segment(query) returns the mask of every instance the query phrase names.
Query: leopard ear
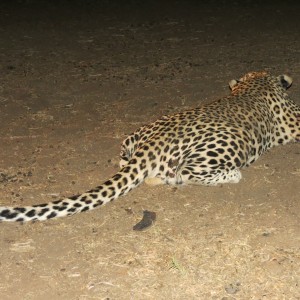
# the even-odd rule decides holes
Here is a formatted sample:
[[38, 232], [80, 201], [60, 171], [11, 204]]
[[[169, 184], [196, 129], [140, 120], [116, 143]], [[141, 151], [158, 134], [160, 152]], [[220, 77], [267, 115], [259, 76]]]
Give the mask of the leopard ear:
[[292, 78], [286, 75], [281, 75], [276, 78], [280, 81], [279, 82], [283, 88], [287, 90], [292, 84], [292, 80], [293, 82]]
[[231, 90], [232, 90], [235, 85], [240, 81], [234, 79], [230, 81], [229, 82], [229, 86]]

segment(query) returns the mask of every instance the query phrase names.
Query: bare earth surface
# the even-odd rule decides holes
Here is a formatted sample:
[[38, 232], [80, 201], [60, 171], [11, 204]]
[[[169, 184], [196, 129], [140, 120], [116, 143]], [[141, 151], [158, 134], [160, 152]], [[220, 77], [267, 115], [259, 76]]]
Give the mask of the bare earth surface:
[[[204, 5], [180, 4], [175, 1], [159, 5], [150, 2], [142, 6], [142, 1], [107, 5], [99, 3], [82, 5], [76, 1], [69, 5], [27, 1], [16, 5], [0, 4], [0, 66], [1, 70], [0, 93], [0, 204], [21, 206], [41, 203], [86, 191], [112, 176], [118, 169], [119, 146], [124, 137], [140, 126], [161, 116], [197, 106], [229, 94], [228, 81], [250, 71], [266, 70], [278, 75], [285, 73], [295, 78], [289, 94], [300, 105], [300, 8], [291, 2], [256, 5], [247, 3], [226, 5], [222, 1], [209, 2]], [[111, 204], [94, 211], [56, 220], [24, 224], [0, 223], [0, 299], [79, 299], [300, 299], [300, 230], [299, 226], [300, 158], [300, 144], [290, 144], [270, 150], [250, 168], [243, 170], [243, 180], [238, 184], [209, 187], [190, 186], [177, 188], [143, 185]], [[156, 224], [145, 231], [133, 231], [132, 227], [141, 219], [144, 210], [154, 211], [157, 216]]]

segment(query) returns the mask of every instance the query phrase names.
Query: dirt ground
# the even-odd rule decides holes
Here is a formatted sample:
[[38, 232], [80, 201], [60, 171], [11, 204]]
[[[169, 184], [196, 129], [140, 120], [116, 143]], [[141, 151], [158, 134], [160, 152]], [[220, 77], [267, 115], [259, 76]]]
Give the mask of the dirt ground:
[[[136, 128], [161, 116], [197, 106], [229, 94], [228, 81], [250, 71], [266, 70], [278, 75], [285, 73], [295, 78], [289, 94], [300, 105], [300, 8], [292, 2], [254, 4], [250, 1], [207, 1], [203, 4], [188, 2], [96, 1], [36, 2], [28, 0], [13, 4], [0, 3], [0, 127], [0, 204], [21, 206], [41, 203], [86, 191], [106, 180], [118, 170], [118, 155], [121, 141]], [[299, 226], [300, 158], [300, 144], [290, 144], [270, 150], [251, 167], [243, 171], [243, 179], [239, 184], [205, 187], [189, 186], [177, 188], [143, 185], [111, 204], [94, 211], [56, 220], [24, 224], [0, 223], [0, 299], [74, 299], [78, 300], [105, 299], [300, 299], [300, 230]], [[157, 212], [156, 224], [145, 231], [133, 231], [132, 227], [141, 219], [143, 210]]]

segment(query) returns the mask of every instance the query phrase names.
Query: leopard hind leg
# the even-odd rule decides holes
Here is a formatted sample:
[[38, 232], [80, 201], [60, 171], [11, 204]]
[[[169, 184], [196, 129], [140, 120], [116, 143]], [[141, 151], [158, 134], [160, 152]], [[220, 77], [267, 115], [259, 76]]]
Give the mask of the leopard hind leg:
[[242, 179], [242, 175], [239, 169], [227, 170], [214, 170], [210, 169], [203, 170], [199, 165], [195, 164], [189, 164], [181, 169], [179, 174], [177, 176], [183, 184], [203, 185], [210, 186], [214, 186], [219, 184], [230, 183], [237, 183]]

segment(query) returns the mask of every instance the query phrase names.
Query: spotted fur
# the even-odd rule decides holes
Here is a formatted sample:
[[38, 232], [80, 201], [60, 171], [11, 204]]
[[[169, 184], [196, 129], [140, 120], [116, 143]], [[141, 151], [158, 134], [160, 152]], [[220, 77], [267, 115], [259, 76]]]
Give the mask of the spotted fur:
[[125, 194], [142, 183], [145, 179], [158, 178], [166, 184], [190, 184], [213, 185], [230, 182], [235, 183], [239, 182], [242, 176], [240, 170], [256, 161], [265, 151], [274, 146], [300, 140], [300, 108], [287, 96], [286, 89], [292, 84], [292, 79], [285, 75], [275, 77], [263, 72], [253, 72], [247, 74], [238, 80], [230, 80], [231, 95], [206, 105], [169, 116], [164, 116], [155, 122], [140, 128], [126, 138], [122, 144], [121, 152], [120, 171], [99, 186], [82, 194], [48, 203], [24, 207], [0, 207], [0, 221], [17, 221], [44, 220], [71, 215], [93, 209], [112, 201]]

